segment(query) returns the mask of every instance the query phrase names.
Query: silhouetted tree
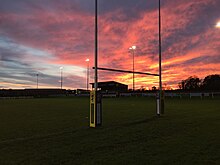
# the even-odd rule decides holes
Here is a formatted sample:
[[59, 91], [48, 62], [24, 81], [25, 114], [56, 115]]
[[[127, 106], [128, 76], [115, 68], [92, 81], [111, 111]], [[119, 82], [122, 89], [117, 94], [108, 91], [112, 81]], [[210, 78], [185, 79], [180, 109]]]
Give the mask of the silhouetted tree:
[[187, 90], [199, 90], [201, 85], [201, 80], [197, 77], [195, 76], [191, 76], [185, 80], [182, 80], [179, 84], [180, 89]]
[[216, 74], [214, 75], [209, 75], [204, 78], [202, 85], [202, 89], [205, 90], [220, 90], [220, 75]]
[[179, 83], [178, 84], [179, 89], [185, 90], [185, 88], [186, 80], [183, 80]]
[[142, 92], [143, 92], [147, 89], [143, 86], [141, 86], [139, 90]]

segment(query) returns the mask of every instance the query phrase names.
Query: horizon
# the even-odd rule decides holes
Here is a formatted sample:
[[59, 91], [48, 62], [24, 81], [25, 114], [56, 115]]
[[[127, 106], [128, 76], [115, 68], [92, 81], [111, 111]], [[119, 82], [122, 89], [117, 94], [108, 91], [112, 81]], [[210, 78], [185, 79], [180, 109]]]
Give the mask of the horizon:
[[[203, 79], [196, 76], [191, 76], [184, 80], [183, 80], [178, 84], [178, 88], [170, 88], [167, 84], [163, 84], [162, 90], [165, 91], [181, 91], [181, 90], [186, 92], [187, 91], [193, 91], [191, 92], [200, 91], [207, 91], [207, 89], [200, 88], [204, 83], [205, 78], [212, 76], [216, 76], [220, 77], [220, 75], [218, 74], [214, 74], [212, 75], [208, 75]], [[95, 83], [88, 83], [89, 87], [88, 89], [82, 88], [69, 88], [51, 87], [40, 87], [40, 89], [37, 85], [37, 87], [23, 88], [0, 88], [0, 90], [33, 90], [44, 90], [48, 89], [52, 90], [84, 90], [91, 91], [95, 88], [92, 88], [92, 85]], [[179, 85], [184, 81], [189, 81], [190, 77], [191, 78], [193, 79], [198, 78], [200, 82], [199, 87], [199, 89], [183, 89], [181, 85], [181, 88]], [[137, 89], [135, 87], [135, 91], [158, 91], [159, 89], [159, 87], [153, 86], [150, 88], [146, 88], [142, 86], [141, 87]], [[125, 85], [129, 86], [128, 85], [128, 84], [118, 82], [114, 81], [104, 81], [100, 82], [100, 81], [97, 83], [110, 82], [114, 82]], [[133, 91], [133, 90], [130, 86], [127, 91]], [[211, 88], [211, 91], [215, 91], [217, 89], [213, 89], [215, 88], [214, 85], [212, 90]], [[215, 82], [216, 84], [216, 80], [213, 79], [212, 81], [213, 83]], [[208, 90], [210, 90], [209, 88]], [[154, 88], [156, 89], [153, 89]], [[218, 92], [218, 89], [217, 90]]]
[[[60, 79], [62, 71], [63, 84], [63, 88], [68, 89], [86, 88], [87, 70], [88, 58], [90, 69], [90, 83], [93, 83], [93, 73], [92, 69], [94, 61], [94, 2], [86, 0], [35, 0], [31, 1], [23, 0], [18, 1], [8, 0], [1, 0], [0, 15], [0, 89], [15, 89], [36, 88], [36, 82], [38, 78], [38, 88], [60, 88]], [[162, 20], [162, 80], [164, 84], [174, 89], [178, 88], [178, 83], [190, 76], [197, 76], [201, 79], [209, 75], [220, 73], [220, 31], [219, 27], [220, 15], [219, 9], [220, 1], [216, 0], [181, 0], [177, 1], [173, 0], [162, 0], [161, 12]], [[134, 1], [130, 0], [116, 1], [103, 0], [99, 2], [99, 61], [98, 65], [101, 67], [128, 70], [132, 70], [132, 56], [128, 49], [133, 45], [137, 46], [135, 53], [135, 71], [143, 72], [158, 73], [158, 10], [157, 1], [151, 0], [140, 0]], [[116, 81], [128, 85], [130, 90], [132, 87], [132, 74], [118, 73], [114, 73], [103, 71], [99, 71], [99, 81]], [[135, 78], [136, 90], [142, 86], [149, 89], [153, 86], [158, 87], [158, 77], [136, 75]]]

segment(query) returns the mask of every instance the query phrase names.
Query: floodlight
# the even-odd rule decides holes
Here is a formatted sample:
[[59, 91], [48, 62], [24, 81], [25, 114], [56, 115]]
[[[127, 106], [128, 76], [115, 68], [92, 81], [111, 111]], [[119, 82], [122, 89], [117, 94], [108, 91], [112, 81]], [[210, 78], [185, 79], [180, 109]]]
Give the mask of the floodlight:
[[129, 48], [131, 50], [135, 50], [136, 48], [136, 46], [134, 45]]
[[216, 27], [219, 28], [220, 28], [220, 20], [218, 23], [217, 21]]
[[134, 46], [133, 44], [132, 49], [135, 50], [136, 48], [135, 44]]

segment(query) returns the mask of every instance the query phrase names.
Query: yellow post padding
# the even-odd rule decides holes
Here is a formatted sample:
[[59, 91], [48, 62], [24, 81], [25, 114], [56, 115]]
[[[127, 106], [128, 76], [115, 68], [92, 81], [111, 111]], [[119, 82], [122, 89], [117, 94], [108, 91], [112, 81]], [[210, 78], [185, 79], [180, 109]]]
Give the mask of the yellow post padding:
[[90, 127], [96, 127], [96, 90], [95, 92], [94, 90], [90, 92]]

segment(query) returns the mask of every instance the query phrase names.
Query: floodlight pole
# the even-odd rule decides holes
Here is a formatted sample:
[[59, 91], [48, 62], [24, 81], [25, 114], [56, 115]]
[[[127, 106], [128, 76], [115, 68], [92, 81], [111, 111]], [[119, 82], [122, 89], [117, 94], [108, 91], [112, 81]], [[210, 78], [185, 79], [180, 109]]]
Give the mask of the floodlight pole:
[[62, 73], [63, 75], [62, 70], [61, 68], [61, 88], [62, 90], [62, 86], [63, 82], [62, 83], [63, 79]]
[[39, 74], [38, 73], [36, 74], [37, 78], [37, 90], [38, 88], [38, 78]]
[[159, 0], [159, 8], [158, 13], [159, 11], [158, 15], [159, 13], [159, 114], [158, 114], [159, 116], [162, 110], [162, 63], [161, 65], [162, 61], [162, 56], [161, 41], [161, 1]]
[[133, 60], [133, 93], [135, 90], [135, 82], [134, 71], [134, 67], [135, 63], [134, 65], [134, 59], [136, 46], [134, 45], [128, 49], [132, 51], [132, 54], [133, 58], [132, 56]]
[[87, 61], [87, 90], [88, 92], [89, 84], [89, 59], [87, 59], [86, 63]]
[[62, 90], [63, 82], [63, 67], [60, 67], [60, 72], [61, 76], [60, 74], [61, 83], [60, 84]]
[[134, 72], [134, 49], [132, 49], [133, 57], [133, 93], [135, 90], [135, 78], [134, 75], [135, 77]]

